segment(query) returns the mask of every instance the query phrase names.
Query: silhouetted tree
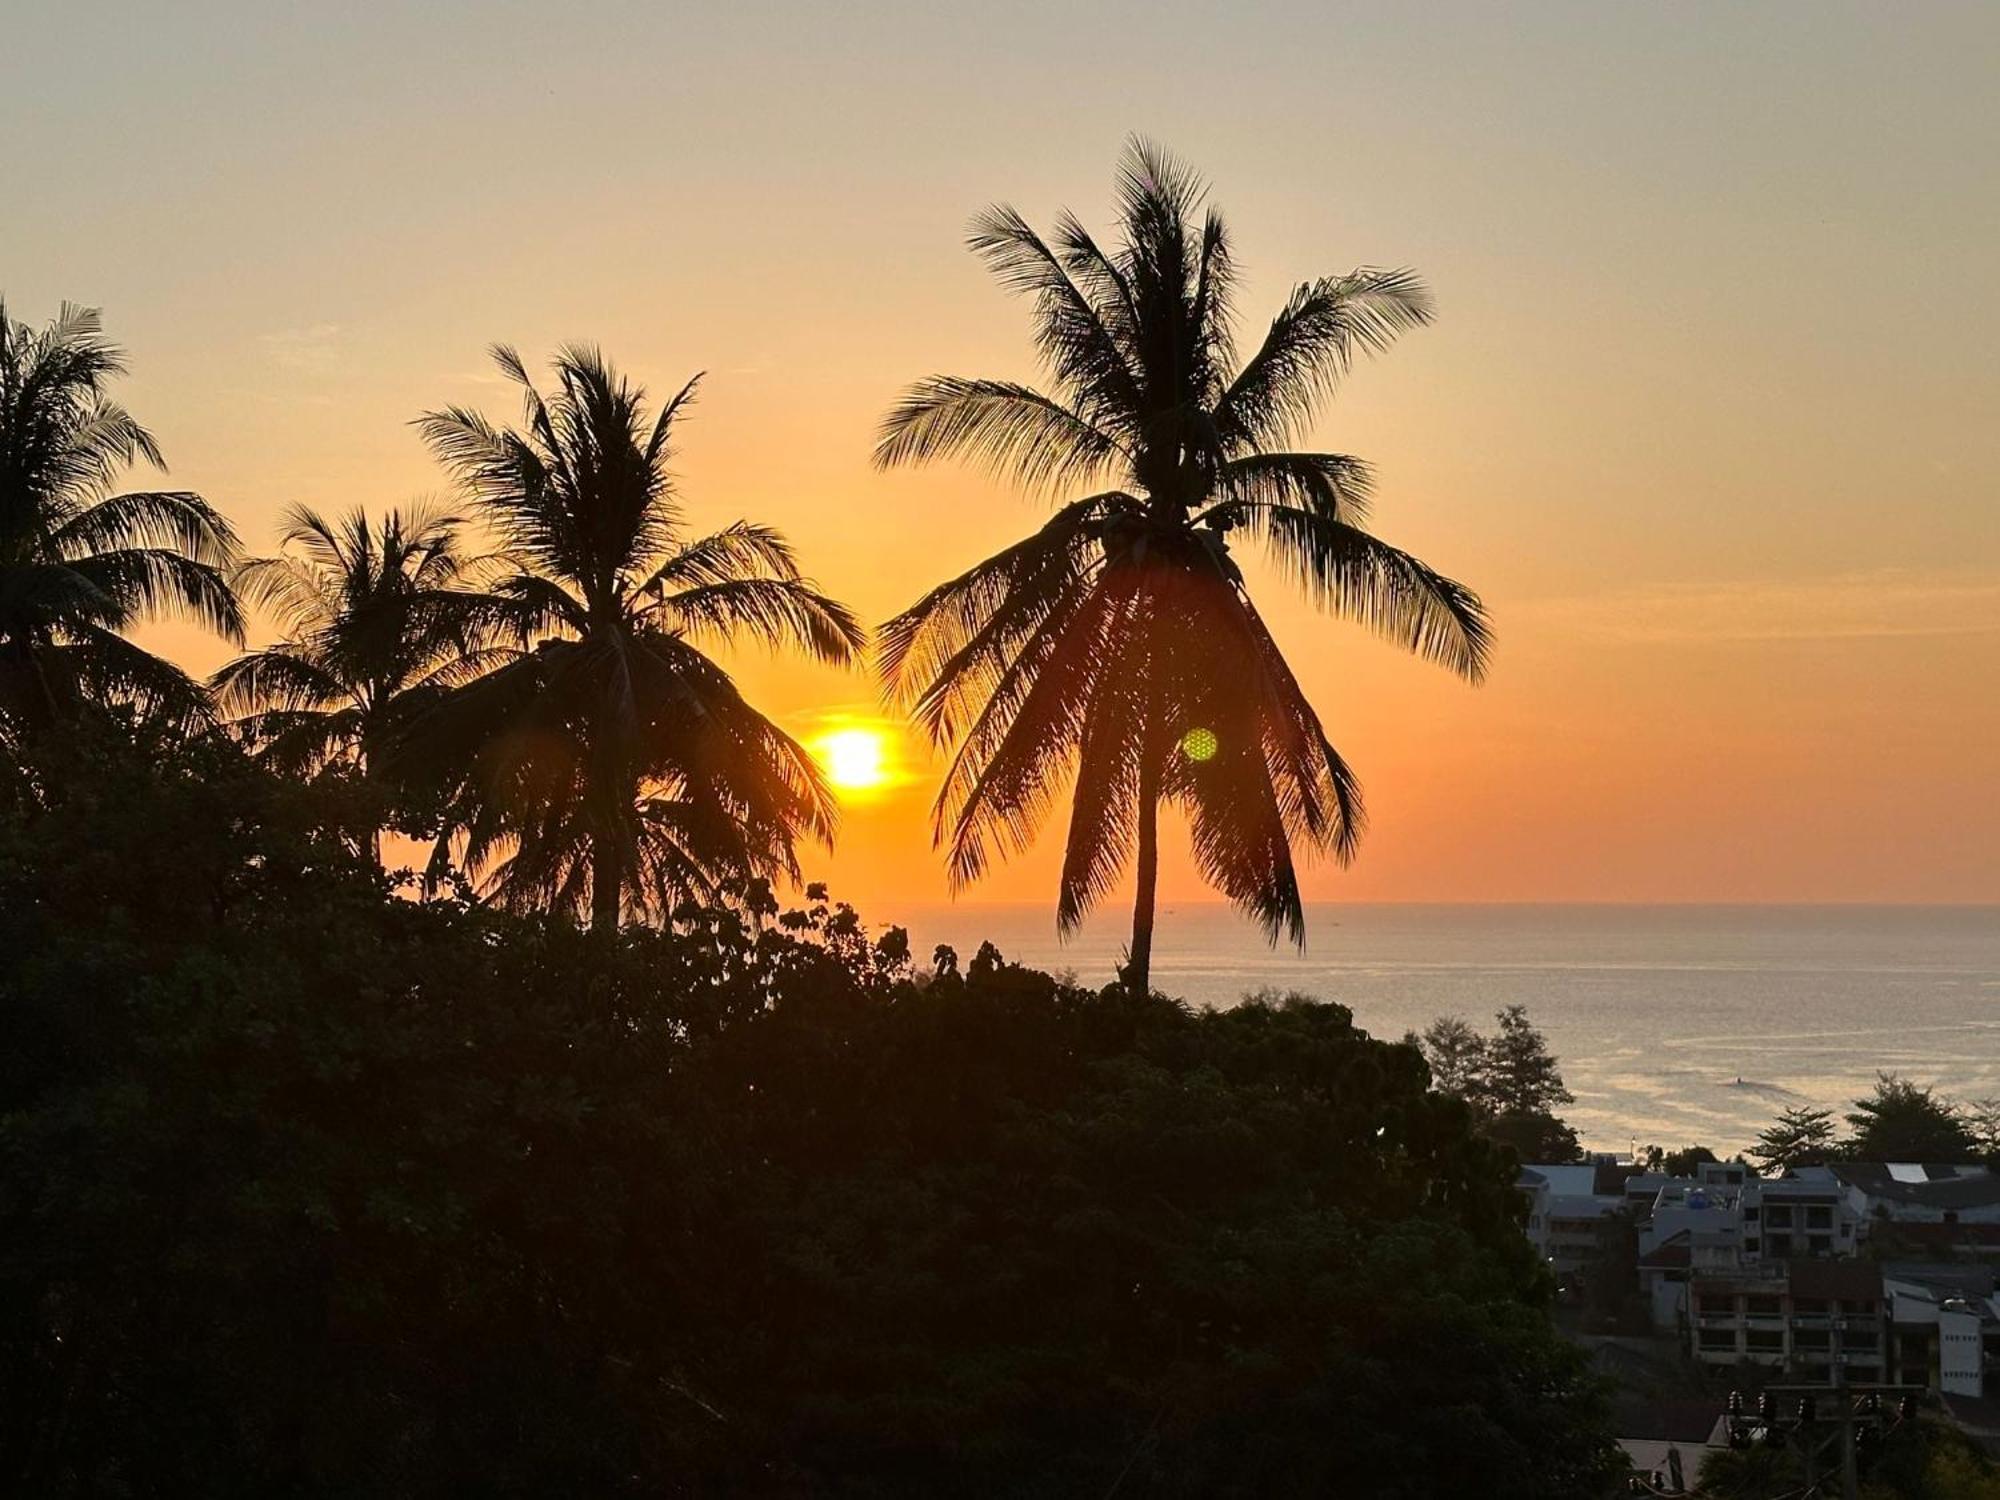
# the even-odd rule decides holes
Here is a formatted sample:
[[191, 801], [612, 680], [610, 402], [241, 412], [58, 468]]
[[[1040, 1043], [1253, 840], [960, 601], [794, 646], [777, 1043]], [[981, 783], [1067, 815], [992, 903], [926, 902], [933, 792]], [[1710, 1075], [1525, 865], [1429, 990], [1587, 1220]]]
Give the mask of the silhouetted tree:
[[1561, 1118], [1545, 1111], [1507, 1111], [1486, 1116], [1481, 1127], [1488, 1139], [1512, 1148], [1522, 1162], [1565, 1163], [1577, 1161], [1583, 1152], [1576, 1131]]
[[1513, 1148], [1522, 1161], [1568, 1162], [1580, 1156], [1581, 1145], [1573, 1129], [1554, 1112], [1572, 1101], [1542, 1034], [1527, 1019], [1525, 1008], [1517, 1003], [1498, 1012], [1499, 1031], [1492, 1037], [1483, 1036], [1460, 1017], [1440, 1017], [1420, 1035], [1405, 1038], [1422, 1052], [1431, 1070], [1433, 1089], [1465, 1100], [1489, 1138]]
[[1485, 1059], [1485, 1041], [1475, 1029], [1460, 1016], [1439, 1017], [1416, 1039], [1431, 1070], [1433, 1087], [1441, 1092], [1463, 1098], [1477, 1092]]
[[494, 663], [474, 646], [480, 598], [463, 590], [458, 518], [423, 509], [390, 511], [376, 523], [359, 506], [335, 522], [301, 506], [287, 515], [281, 543], [287, 553], [239, 565], [234, 579], [244, 599], [273, 611], [284, 638], [233, 660], [214, 676], [210, 686], [223, 710], [243, 715], [242, 726], [270, 764], [289, 774], [306, 774], [338, 761], [371, 773], [415, 711]]
[[1351, 859], [1362, 827], [1360, 792], [1254, 606], [1228, 539], [1246, 530], [1326, 606], [1475, 681], [1483, 674], [1490, 638], [1477, 596], [1363, 529], [1371, 477], [1358, 458], [1289, 449], [1356, 357], [1431, 319], [1431, 300], [1412, 272], [1366, 269], [1299, 285], [1249, 358], [1238, 360], [1231, 315], [1237, 272], [1224, 223], [1189, 170], [1153, 145], [1135, 141], [1119, 166], [1120, 244], [1105, 250], [1067, 213], [1046, 241], [1013, 208], [995, 207], [974, 222], [969, 243], [1008, 290], [1029, 295], [1052, 394], [1007, 381], [937, 376], [914, 385], [885, 420], [875, 460], [884, 467], [968, 454], [1037, 492], [1084, 489], [1035, 534], [936, 588], [883, 628], [880, 665], [887, 688], [952, 755], [934, 814], [956, 888], [1032, 838], [1072, 769], [1075, 782], [1056, 918], [1068, 933], [1136, 858], [1137, 890], [1126, 980], [1141, 991], [1149, 985], [1161, 803], [1186, 811], [1199, 873], [1276, 936], [1304, 937], [1293, 844]]
[[1514, 1148], [1523, 1161], [1567, 1162], [1577, 1159], [1582, 1147], [1574, 1131], [1558, 1114], [1557, 1109], [1573, 1102], [1542, 1033], [1528, 1021], [1524, 1005], [1509, 1005], [1497, 1014], [1498, 1031], [1483, 1040], [1479, 1067], [1470, 1100], [1484, 1115], [1488, 1137]]
[[745, 522], [690, 540], [668, 473], [672, 425], [694, 395], [698, 375], [649, 419], [643, 390], [618, 375], [595, 349], [567, 347], [555, 361], [556, 392], [540, 395], [513, 349], [493, 350], [499, 368], [523, 390], [523, 427], [504, 429], [461, 407], [423, 416], [421, 431], [507, 548], [514, 568], [494, 584], [486, 623], [508, 642], [502, 663], [422, 716], [397, 759], [403, 775], [440, 782], [448, 810], [439, 856], [454, 850], [475, 875], [499, 861], [492, 887], [507, 905], [589, 910], [593, 927], [615, 928], [624, 909], [664, 909], [687, 897], [711, 901], [728, 880], [797, 871], [796, 841], [830, 838], [836, 810], [816, 764], [799, 744], [750, 706], [699, 643], [739, 636], [803, 648], [825, 662], [849, 661], [864, 637], [848, 611], [801, 576], [787, 542], [774, 530]]
[[1855, 1101], [1854, 1110], [1845, 1116], [1853, 1133], [1844, 1145], [1845, 1154], [1859, 1160], [1918, 1162], [1958, 1162], [1977, 1154], [1977, 1144], [1955, 1104], [1936, 1096], [1932, 1088], [1917, 1085], [1890, 1072], [1879, 1073], [1873, 1094]]
[[1781, 1112], [1774, 1124], [1761, 1133], [1750, 1153], [1752, 1161], [1767, 1175], [1778, 1175], [1796, 1167], [1821, 1164], [1839, 1154], [1832, 1110], [1819, 1108], [1789, 1107]]
[[1484, 1042], [1478, 1080], [1477, 1097], [1495, 1114], [1553, 1114], [1557, 1108], [1574, 1102], [1574, 1097], [1564, 1084], [1556, 1062], [1542, 1033], [1529, 1022], [1524, 1005], [1512, 1004], [1497, 1012], [1498, 1031]]
[[1989, 1097], [1976, 1100], [1964, 1107], [1964, 1121], [1979, 1154], [1990, 1162], [2000, 1166], [2000, 1097]]
[[120, 473], [138, 460], [165, 469], [155, 440], [106, 390], [125, 369], [122, 351], [104, 338], [97, 311], [68, 305], [40, 331], [11, 318], [0, 301], [0, 725], [46, 722], [70, 716], [85, 703], [119, 702], [190, 725], [207, 715], [203, 690], [180, 669], [129, 642], [122, 633], [142, 618], [164, 614], [186, 616], [235, 641], [242, 638], [242, 615], [225, 576], [237, 543], [229, 524], [199, 496], [185, 491], [112, 492]]

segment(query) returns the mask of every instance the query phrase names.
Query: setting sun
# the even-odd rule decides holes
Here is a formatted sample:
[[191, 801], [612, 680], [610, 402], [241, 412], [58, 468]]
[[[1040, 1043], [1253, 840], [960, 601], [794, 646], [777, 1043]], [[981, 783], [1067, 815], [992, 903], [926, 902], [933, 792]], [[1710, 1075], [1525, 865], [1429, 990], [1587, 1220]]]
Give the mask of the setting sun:
[[831, 783], [843, 791], [875, 790], [886, 786], [890, 779], [886, 735], [878, 729], [857, 726], [838, 729], [822, 735], [812, 742], [810, 748]]

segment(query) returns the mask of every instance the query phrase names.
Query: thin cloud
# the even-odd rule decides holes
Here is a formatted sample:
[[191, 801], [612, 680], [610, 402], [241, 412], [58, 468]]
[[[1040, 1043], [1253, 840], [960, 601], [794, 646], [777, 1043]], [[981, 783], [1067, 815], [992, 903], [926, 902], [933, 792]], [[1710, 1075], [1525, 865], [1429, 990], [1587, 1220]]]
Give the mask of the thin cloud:
[[341, 325], [328, 322], [297, 328], [274, 331], [261, 336], [260, 341], [269, 359], [280, 368], [294, 372], [325, 373], [337, 367], [341, 359]]
[[1609, 644], [1732, 643], [1981, 635], [2000, 632], [2000, 575], [1892, 569], [1851, 572], [1814, 579], [1750, 580], [1658, 586], [1606, 594], [1526, 601], [1509, 612], [1586, 639]]

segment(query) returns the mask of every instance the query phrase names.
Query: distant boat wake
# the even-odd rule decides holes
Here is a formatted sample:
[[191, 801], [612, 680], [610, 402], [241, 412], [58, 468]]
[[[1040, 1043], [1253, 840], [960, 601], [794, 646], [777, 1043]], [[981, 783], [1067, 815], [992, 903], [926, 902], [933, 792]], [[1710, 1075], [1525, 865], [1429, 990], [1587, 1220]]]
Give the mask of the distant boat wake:
[[1739, 1076], [1731, 1082], [1727, 1083], [1723, 1087], [1777, 1097], [1788, 1098], [1799, 1097], [1794, 1091], [1777, 1083], [1755, 1080], [1747, 1080]]

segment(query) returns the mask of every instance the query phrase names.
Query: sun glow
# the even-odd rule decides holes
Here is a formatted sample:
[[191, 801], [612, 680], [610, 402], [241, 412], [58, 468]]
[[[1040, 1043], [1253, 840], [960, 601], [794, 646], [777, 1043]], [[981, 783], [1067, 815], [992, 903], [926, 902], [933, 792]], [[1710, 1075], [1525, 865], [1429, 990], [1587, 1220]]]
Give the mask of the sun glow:
[[829, 731], [813, 740], [809, 746], [831, 785], [843, 791], [870, 791], [884, 788], [892, 781], [887, 736], [877, 728], [851, 726]]

